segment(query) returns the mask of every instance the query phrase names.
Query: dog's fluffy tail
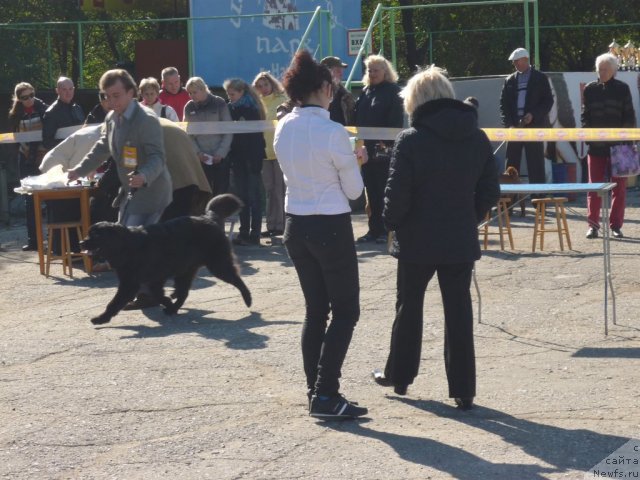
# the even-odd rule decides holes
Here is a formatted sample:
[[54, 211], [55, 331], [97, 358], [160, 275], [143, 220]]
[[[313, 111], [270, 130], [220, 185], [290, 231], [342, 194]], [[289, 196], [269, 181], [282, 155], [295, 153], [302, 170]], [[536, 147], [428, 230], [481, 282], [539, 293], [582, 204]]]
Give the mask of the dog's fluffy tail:
[[208, 216], [216, 223], [220, 224], [227, 218], [235, 214], [244, 206], [243, 202], [235, 195], [227, 193], [227, 194], [218, 195], [210, 200], [207, 204], [205, 211], [207, 216]]

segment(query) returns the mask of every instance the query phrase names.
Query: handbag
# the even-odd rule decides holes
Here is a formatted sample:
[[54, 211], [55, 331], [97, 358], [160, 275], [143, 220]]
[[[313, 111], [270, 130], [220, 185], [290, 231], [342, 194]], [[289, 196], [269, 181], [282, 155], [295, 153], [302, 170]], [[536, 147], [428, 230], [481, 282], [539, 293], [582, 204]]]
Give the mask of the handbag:
[[612, 177], [628, 177], [640, 174], [640, 155], [636, 145], [621, 144], [610, 147], [611, 169], [611, 173]]

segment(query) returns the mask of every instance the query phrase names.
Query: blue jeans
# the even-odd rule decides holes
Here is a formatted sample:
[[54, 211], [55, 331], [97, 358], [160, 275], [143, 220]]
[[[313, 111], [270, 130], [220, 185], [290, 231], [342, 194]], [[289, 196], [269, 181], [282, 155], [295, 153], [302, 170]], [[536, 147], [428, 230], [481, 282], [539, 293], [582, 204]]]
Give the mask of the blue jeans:
[[[358, 267], [350, 213], [336, 215], [320, 215], [300, 216], [287, 214], [284, 236], [284, 243], [296, 269], [305, 300], [306, 311], [301, 341], [304, 367], [308, 389], [318, 395], [332, 396], [338, 393], [342, 367], [360, 312]], [[327, 327], [329, 312], [333, 314]]]

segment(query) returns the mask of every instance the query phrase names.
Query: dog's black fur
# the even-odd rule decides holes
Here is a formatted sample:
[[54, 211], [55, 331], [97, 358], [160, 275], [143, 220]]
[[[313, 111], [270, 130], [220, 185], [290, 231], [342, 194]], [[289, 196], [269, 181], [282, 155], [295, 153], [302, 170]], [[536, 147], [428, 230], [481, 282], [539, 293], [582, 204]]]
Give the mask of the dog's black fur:
[[[197, 217], [181, 217], [145, 227], [126, 227], [112, 222], [100, 222], [91, 226], [89, 234], [80, 244], [82, 249], [93, 255], [99, 255], [106, 259], [117, 274], [119, 281], [118, 290], [102, 314], [90, 320], [95, 324], [106, 324], [129, 302], [134, 299], [142, 283], [148, 284], [152, 294], [165, 308], [165, 314], [175, 314], [185, 302], [194, 277], [201, 266], [206, 266], [212, 275], [238, 288], [247, 306], [251, 306], [251, 294], [239, 275], [230, 244], [223, 230], [223, 220], [242, 207], [242, 203], [235, 195], [225, 194], [213, 198], [207, 205], [205, 214]], [[164, 294], [164, 284], [168, 278], [173, 278], [175, 283], [174, 302]]]

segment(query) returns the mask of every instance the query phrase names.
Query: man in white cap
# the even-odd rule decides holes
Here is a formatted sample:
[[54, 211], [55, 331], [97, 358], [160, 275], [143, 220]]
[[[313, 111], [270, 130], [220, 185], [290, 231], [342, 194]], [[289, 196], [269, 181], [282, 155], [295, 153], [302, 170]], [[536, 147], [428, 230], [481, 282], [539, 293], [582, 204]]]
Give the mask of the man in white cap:
[[[533, 68], [530, 64], [528, 51], [523, 48], [516, 48], [508, 58], [513, 64], [516, 71], [505, 79], [501, 94], [500, 105], [503, 124], [508, 128], [544, 128], [550, 126], [548, 114], [554, 102], [549, 82], [545, 74]], [[544, 152], [544, 144], [540, 142], [508, 142], [507, 147], [507, 166], [513, 166], [520, 172], [520, 163], [523, 146], [526, 154], [527, 166], [529, 183], [545, 183]]]

